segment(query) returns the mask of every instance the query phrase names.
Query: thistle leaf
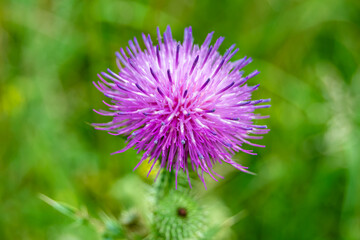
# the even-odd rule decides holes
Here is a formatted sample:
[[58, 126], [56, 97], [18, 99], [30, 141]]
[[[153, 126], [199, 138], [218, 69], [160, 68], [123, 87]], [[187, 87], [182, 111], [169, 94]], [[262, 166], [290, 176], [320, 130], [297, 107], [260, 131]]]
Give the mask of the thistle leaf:
[[39, 194], [39, 198], [52, 207], [61, 213], [75, 220], [79, 220], [80, 218], [78, 214], [77, 215], [78, 210], [75, 208], [65, 203], [59, 202], [52, 199], [43, 194]]

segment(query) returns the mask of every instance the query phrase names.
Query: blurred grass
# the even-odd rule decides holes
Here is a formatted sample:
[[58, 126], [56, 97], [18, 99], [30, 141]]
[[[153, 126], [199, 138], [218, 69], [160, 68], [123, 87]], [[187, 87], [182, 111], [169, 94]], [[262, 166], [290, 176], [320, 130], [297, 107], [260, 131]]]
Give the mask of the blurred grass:
[[360, 239], [360, 184], [358, 175], [360, 168], [359, 150], [360, 140], [360, 116], [358, 108], [360, 101], [360, 2], [356, 0], [311, 0], [201, 1], [185, 0], [122, 1], [100, 0], [85, 1], [65, 0], [6, 0], [0, 2], [0, 233], [0, 239], [97, 239], [93, 229], [87, 226], [73, 226], [70, 220], [56, 212], [38, 199], [38, 192], [75, 206], [86, 205], [94, 215], [101, 210], [117, 215], [131, 204], [118, 199], [114, 190], [120, 179], [126, 186], [126, 174], [142, 175], [142, 171], [130, 173], [139, 158], [133, 150], [113, 156], [109, 154], [125, 146], [122, 139], [95, 130], [86, 123], [107, 121], [90, 110], [102, 108], [101, 95], [92, 85], [97, 73], [109, 67], [115, 69], [115, 51], [134, 36], [140, 37], [141, 32], [155, 34], [156, 25], [163, 31], [170, 23], [175, 37], [181, 41], [184, 27], [192, 25], [196, 43], [200, 44], [208, 32], [215, 30], [216, 36], [226, 36], [221, 52], [233, 43], [240, 47], [240, 52], [235, 57], [251, 56], [255, 61], [245, 69], [247, 73], [257, 68], [262, 73], [251, 82], [262, 85], [256, 97], [272, 97], [272, 108], [262, 112], [272, 116], [266, 122], [272, 130], [261, 142], [267, 145], [266, 149], [256, 149], [260, 156], [252, 157], [240, 154], [236, 157], [259, 175], [253, 176], [240, 173], [222, 165], [218, 171], [226, 173], [226, 180], [211, 184], [206, 196], [222, 198], [232, 216], [245, 209], [247, 216], [232, 227], [232, 239]]

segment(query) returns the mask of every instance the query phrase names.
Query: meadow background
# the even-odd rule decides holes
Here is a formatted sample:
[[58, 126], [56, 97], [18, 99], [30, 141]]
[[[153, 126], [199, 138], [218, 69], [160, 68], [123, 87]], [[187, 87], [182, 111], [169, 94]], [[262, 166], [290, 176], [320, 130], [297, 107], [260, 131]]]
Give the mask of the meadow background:
[[139, 209], [145, 200], [143, 187], [152, 183], [144, 177], [144, 170], [131, 171], [139, 159], [133, 150], [111, 156], [110, 153], [124, 147], [124, 139], [94, 130], [88, 123], [108, 121], [106, 117], [97, 116], [91, 109], [104, 107], [101, 101], [104, 97], [91, 83], [97, 79], [96, 74], [109, 68], [116, 69], [115, 52], [134, 36], [140, 39], [142, 32], [150, 33], [155, 40], [156, 25], [163, 31], [170, 24], [175, 39], [182, 40], [184, 27], [192, 25], [196, 44], [201, 44], [208, 32], [215, 31], [215, 37], [225, 36], [221, 52], [235, 42], [240, 49], [234, 59], [249, 55], [255, 60], [245, 68], [247, 74], [256, 69], [262, 72], [249, 84], [262, 83], [255, 96], [272, 99], [272, 108], [260, 111], [272, 117], [264, 121], [272, 130], [260, 143], [266, 145], [266, 149], [255, 149], [259, 156], [236, 155], [237, 159], [248, 166], [257, 176], [247, 175], [227, 167], [217, 169], [227, 177], [218, 183], [209, 182], [209, 190], [205, 192], [200, 186], [197, 194], [217, 202], [216, 206], [210, 205], [210, 211], [216, 208], [229, 217], [242, 211], [243, 217], [232, 226], [226, 239], [310, 239], [314, 240], [343, 239], [360, 239], [360, 110], [360, 0], [258, 0], [252, 1], [160, 0], [128, 1], [106, 0], [1, 0], [0, 5], [0, 239], [100, 239], [92, 227], [86, 224], [74, 224], [73, 220], [59, 213], [38, 198], [39, 192], [77, 207], [84, 206], [95, 216], [101, 211], [118, 217], [128, 208]]

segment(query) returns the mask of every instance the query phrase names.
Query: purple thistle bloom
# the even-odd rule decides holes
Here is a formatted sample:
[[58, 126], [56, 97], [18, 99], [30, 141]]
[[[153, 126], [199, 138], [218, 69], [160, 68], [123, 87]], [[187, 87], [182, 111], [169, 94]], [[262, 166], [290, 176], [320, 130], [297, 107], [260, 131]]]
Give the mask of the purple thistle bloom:
[[244, 172], [248, 172], [247, 168], [232, 160], [234, 153], [240, 151], [250, 154], [257, 155], [250, 150], [244, 150], [243, 143], [259, 147], [265, 146], [252, 143], [248, 139], [261, 139], [261, 134], [266, 134], [269, 130], [266, 125], [254, 125], [253, 120], [269, 117], [253, 113], [255, 109], [268, 107], [271, 105], [258, 105], [256, 104], [269, 102], [271, 99], [251, 100], [251, 93], [258, 89], [259, 85], [251, 86], [246, 85], [247, 80], [257, 75], [259, 71], [255, 71], [246, 76], [239, 70], [251, 62], [251, 58], [245, 57], [234, 62], [229, 61], [238, 50], [233, 44], [222, 57], [217, 50], [225, 38], [219, 37], [213, 46], [209, 46], [214, 32], [208, 34], [202, 46], [194, 45], [191, 27], [185, 29], [183, 43], [175, 41], [172, 37], [171, 30], [168, 26], [162, 38], [159, 28], [157, 28], [158, 45], [154, 46], [150, 36], [142, 35], [146, 49], [142, 50], [136, 38], [129, 42], [129, 46], [116, 53], [118, 66], [121, 72], [115, 73], [108, 69], [108, 73], [103, 72], [97, 76], [102, 80], [93, 84], [106, 96], [112, 99], [112, 104], [105, 103], [111, 111], [95, 111], [101, 115], [112, 116], [112, 121], [101, 124], [94, 124], [96, 129], [108, 131], [112, 135], [128, 135], [127, 146], [123, 149], [114, 153], [123, 152], [133, 147], [144, 154], [135, 169], [145, 160], [152, 164], [149, 174], [157, 161], [160, 163], [159, 173], [162, 168], [175, 171], [176, 179], [180, 170], [187, 172], [190, 188], [189, 168], [196, 172], [205, 186], [204, 173], [208, 174], [217, 181], [216, 177], [221, 177], [212, 170], [215, 164], [225, 162]]

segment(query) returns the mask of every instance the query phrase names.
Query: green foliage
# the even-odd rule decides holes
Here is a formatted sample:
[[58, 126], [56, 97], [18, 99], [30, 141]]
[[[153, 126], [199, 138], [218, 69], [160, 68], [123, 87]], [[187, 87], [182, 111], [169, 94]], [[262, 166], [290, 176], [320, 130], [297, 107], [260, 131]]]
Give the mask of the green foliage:
[[81, 218], [79, 213], [78, 215], [78, 210], [75, 208], [65, 203], [61, 203], [54, 200], [42, 194], [38, 197], [48, 204], [61, 213], [75, 220], [79, 220], [81, 221], [83, 220], [82, 216]]
[[[1, 0], [0, 5], [0, 230], [0, 239], [55, 239], [99, 239], [105, 228], [104, 220], [97, 218], [103, 228], [95, 232], [92, 222], [84, 221], [79, 225], [70, 218], [62, 216], [42, 202], [37, 196], [41, 193], [72, 206], [86, 205], [87, 211], [75, 208], [75, 216], [94, 216], [103, 211], [109, 216], [116, 216], [125, 233], [135, 233], [129, 237], [141, 239], [151, 227], [151, 217], [145, 209], [152, 209], [153, 202], [148, 199], [146, 189], [153, 180], [144, 178], [146, 168], [132, 172], [140, 157], [132, 150], [116, 155], [108, 154], [124, 147], [124, 139], [95, 130], [86, 123], [103, 122], [107, 119], [92, 113], [91, 108], [103, 108], [101, 101], [104, 97], [92, 86], [91, 82], [97, 80], [96, 74], [109, 68], [115, 69], [115, 52], [134, 36], [140, 37], [142, 31], [156, 36], [156, 25], [163, 31], [170, 23], [175, 38], [182, 40], [184, 27], [192, 25], [196, 44], [201, 44], [207, 33], [214, 30], [215, 37], [226, 36], [221, 52], [235, 42], [240, 49], [233, 59], [250, 55], [254, 60], [245, 70], [245, 74], [257, 69], [261, 72], [250, 84], [262, 83], [255, 97], [271, 98], [272, 109], [261, 110], [263, 114], [271, 114], [271, 119], [260, 121], [269, 125], [271, 131], [264, 139], [256, 142], [266, 145], [266, 149], [254, 149], [259, 156], [236, 155], [235, 159], [258, 175], [254, 176], [241, 173], [223, 164], [216, 170], [226, 178], [215, 183], [207, 179], [208, 191], [204, 191], [200, 183], [194, 180], [192, 194], [201, 201], [212, 230], [220, 226], [217, 239], [277, 240], [290, 239], [294, 240], [311, 239], [322, 240], [337, 239], [360, 240], [360, 183], [358, 175], [360, 168], [360, 110], [360, 80], [360, 2], [356, 0], [291, 0], [225, 1], [103, 0], [80, 1], [72, 0]], [[243, 221], [225, 221], [226, 217], [235, 215], [246, 210]], [[69, 215], [73, 215], [73, 208], [52, 203], [60, 210]], [[110, 235], [118, 233], [115, 227]]]
[[100, 220], [90, 216], [89, 215], [86, 209], [77, 209], [74, 207], [68, 205], [68, 204], [56, 201], [46, 196], [41, 194], [39, 197], [45, 202], [61, 213], [75, 220], [76, 225], [85, 224], [89, 224], [96, 229], [99, 234], [103, 240], [118, 240], [125, 239], [125, 233], [123, 225], [118, 220], [113, 217], [109, 216], [103, 212], [100, 213]]
[[[220, 230], [221, 225], [208, 226], [215, 224], [204, 221], [208, 218], [205, 209], [198, 200], [194, 197], [186, 186], [187, 182], [186, 176], [180, 174], [178, 180], [178, 185], [179, 189], [175, 190], [173, 187], [175, 180], [173, 173], [163, 171], [158, 182], [149, 190], [148, 200], [152, 202], [151, 208], [150, 212], [142, 214], [151, 214], [151, 219], [148, 227], [141, 222], [141, 217], [137, 211], [133, 210], [124, 211], [121, 216], [120, 220], [109, 216], [102, 211], [99, 215], [99, 219], [89, 216], [86, 209], [79, 210], [65, 203], [61, 203], [41, 194], [39, 198], [61, 213], [75, 220], [77, 224], [85, 224], [90, 223], [96, 230], [103, 240], [130, 239], [137, 239], [139, 237], [147, 235], [147, 239], [167, 239], [182, 240], [191, 239], [206, 240], [213, 239]], [[146, 228], [150, 229], [149, 234]], [[230, 228], [230, 225], [225, 226]]]
[[104, 224], [105, 228], [105, 230], [102, 235], [102, 239], [104, 240], [108, 240], [125, 239], [125, 235], [124, 230], [122, 226], [119, 222], [119, 221], [112, 217], [107, 216], [104, 212], [101, 216], [101, 218]]

